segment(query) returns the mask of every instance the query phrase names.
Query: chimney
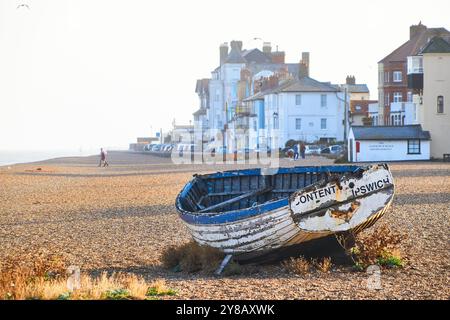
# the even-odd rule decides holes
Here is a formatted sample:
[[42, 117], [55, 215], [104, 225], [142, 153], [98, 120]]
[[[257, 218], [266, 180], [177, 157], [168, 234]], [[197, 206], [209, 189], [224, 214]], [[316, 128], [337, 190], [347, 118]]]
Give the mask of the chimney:
[[410, 26], [410, 39], [414, 38], [414, 37], [423, 32], [427, 30], [427, 27], [420, 22], [419, 23], [418, 25], [414, 25]]
[[231, 44], [231, 49], [235, 49], [240, 52], [242, 51], [243, 43], [242, 41], [238, 41], [232, 40], [230, 46]]
[[223, 65], [228, 56], [228, 52], [229, 48], [228, 47], [228, 43], [224, 43], [220, 45], [220, 65]]
[[349, 85], [355, 85], [356, 83], [355, 76], [347, 76], [346, 79], [346, 84]]
[[271, 52], [271, 43], [269, 42], [264, 42], [263, 45], [263, 53], [268, 54], [272, 53]]
[[302, 61], [308, 68], [309, 70], [310, 62], [310, 53], [308, 52], [302, 52]]
[[299, 63], [299, 77], [309, 77], [309, 71], [310, 57], [310, 53], [308, 52], [302, 52], [302, 58], [300, 62]]
[[285, 52], [276, 51], [271, 54], [272, 56], [272, 63], [277, 64], [284, 64], [285, 62]]
[[306, 64], [302, 62], [300, 62], [299, 65], [299, 78], [305, 77], [309, 77], [309, 72], [308, 68]]

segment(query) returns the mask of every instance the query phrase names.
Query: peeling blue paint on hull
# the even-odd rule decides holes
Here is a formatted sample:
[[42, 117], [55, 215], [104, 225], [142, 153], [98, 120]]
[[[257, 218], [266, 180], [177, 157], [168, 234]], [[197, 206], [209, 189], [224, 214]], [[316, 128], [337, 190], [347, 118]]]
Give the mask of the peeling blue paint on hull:
[[258, 169], [222, 172], [208, 175], [196, 176], [184, 188], [177, 197], [176, 204], [177, 210], [197, 243], [219, 249], [225, 253], [230, 254], [239, 260], [275, 252], [281, 249], [340, 234], [351, 233], [355, 234], [370, 226], [383, 216], [393, 199], [394, 193], [394, 181], [388, 166], [383, 164], [364, 167], [352, 166], [301, 167], [295, 168], [283, 168], [268, 175]]

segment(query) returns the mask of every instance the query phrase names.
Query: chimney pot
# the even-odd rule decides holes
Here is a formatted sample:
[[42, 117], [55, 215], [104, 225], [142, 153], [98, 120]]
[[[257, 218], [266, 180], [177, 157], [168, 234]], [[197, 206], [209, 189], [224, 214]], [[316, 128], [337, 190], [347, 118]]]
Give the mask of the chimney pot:
[[235, 49], [239, 51], [240, 52], [242, 51], [243, 43], [242, 41], [238, 41], [235, 40], [231, 41], [231, 49]]
[[356, 83], [355, 76], [347, 76], [346, 79], [346, 84], [349, 85], [355, 85]]
[[427, 29], [427, 27], [420, 22], [419, 23], [418, 25], [414, 25], [410, 26], [410, 39], [414, 38], [416, 36], [424, 31], [428, 30]]
[[310, 61], [310, 53], [308, 52], [302, 52], [302, 58], [300, 62], [299, 63], [299, 77], [309, 77], [310, 69], [309, 71]]
[[270, 54], [271, 52], [271, 43], [269, 42], [264, 42], [263, 45], [263, 53]]

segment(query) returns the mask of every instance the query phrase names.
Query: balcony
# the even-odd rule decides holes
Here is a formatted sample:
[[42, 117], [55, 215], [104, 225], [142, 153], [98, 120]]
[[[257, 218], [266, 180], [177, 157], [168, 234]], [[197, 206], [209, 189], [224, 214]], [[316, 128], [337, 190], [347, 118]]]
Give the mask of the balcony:
[[407, 58], [407, 68], [408, 84], [408, 88], [417, 91], [423, 90], [423, 57], [421, 56], [411, 56]]

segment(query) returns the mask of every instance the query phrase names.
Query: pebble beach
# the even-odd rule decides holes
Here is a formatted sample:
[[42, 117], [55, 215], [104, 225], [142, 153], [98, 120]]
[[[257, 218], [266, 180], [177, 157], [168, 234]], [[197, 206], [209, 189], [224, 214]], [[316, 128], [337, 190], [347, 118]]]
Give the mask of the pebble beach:
[[[40, 162], [0, 167], [0, 258], [36, 248], [45, 248], [52, 252], [62, 254], [84, 271], [95, 274], [103, 271], [136, 273], [148, 279], [163, 279], [179, 293], [170, 299], [450, 299], [450, 163], [428, 162], [394, 163], [390, 165], [396, 184], [396, 193], [392, 207], [378, 223], [391, 225], [408, 236], [401, 245], [407, 261], [405, 268], [381, 271], [381, 290], [368, 290], [367, 285], [368, 274], [337, 266], [328, 274], [313, 273], [303, 276], [290, 274], [278, 264], [251, 267], [240, 275], [221, 277], [173, 272], [165, 269], [161, 263], [161, 255], [167, 247], [188, 242], [191, 238], [186, 228], [178, 217], [174, 204], [177, 194], [195, 173], [235, 169], [231, 166], [173, 165], [170, 160], [145, 154], [122, 152], [109, 152], [109, 167], [99, 169], [97, 156], [54, 159]], [[332, 160], [319, 157], [310, 157], [305, 160], [294, 162], [282, 159], [281, 166], [333, 164]]]

